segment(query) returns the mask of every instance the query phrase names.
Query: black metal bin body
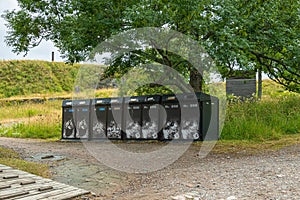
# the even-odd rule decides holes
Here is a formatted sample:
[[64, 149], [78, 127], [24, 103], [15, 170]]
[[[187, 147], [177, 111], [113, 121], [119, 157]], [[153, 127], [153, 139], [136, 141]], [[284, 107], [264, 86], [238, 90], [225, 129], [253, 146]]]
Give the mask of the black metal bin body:
[[123, 115], [124, 129], [124, 139], [141, 139], [141, 135], [142, 115], [142, 105], [144, 101], [145, 97], [141, 96], [134, 96], [130, 97], [125, 97], [124, 100], [124, 111]]
[[75, 138], [80, 139], [88, 139], [89, 135], [89, 131], [90, 115], [90, 101], [89, 99], [86, 99], [82, 100], [74, 100], [73, 103], [74, 103], [73, 106], [75, 113], [75, 121], [76, 127]]
[[89, 139], [104, 139], [106, 138], [107, 124], [107, 120], [108, 108], [110, 105], [110, 99], [108, 98], [98, 98], [92, 100], [91, 109], [90, 137]]
[[123, 112], [122, 114], [123, 106], [123, 98], [119, 97], [120, 98], [116, 97], [117, 98], [110, 98], [109, 101], [107, 112], [107, 136], [108, 139], [122, 139], [122, 118]]
[[218, 98], [204, 93], [197, 93], [197, 96], [199, 96], [201, 103], [201, 140], [218, 140], [219, 138], [219, 102]]
[[62, 139], [75, 139], [76, 128], [75, 121], [75, 113], [73, 107], [73, 101], [71, 100], [64, 100], [62, 104]]
[[181, 115], [181, 138], [185, 140], [200, 140], [201, 138], [200, 124], [201, 122], [201, 108], [200, 110], [201, 105], [200, 100], [200, 96], [195, 94], [196, 93], [189, 93], [185, 94], [181, 94], [177, 95], [178, 98], [181, 105], [182, 112]]
[[161, 124], [160, 119], [160, 108], [161, 96], [159, 95], [153, 95], [151, 96], [145, 96], [144, 98], [144, 102], [142, 105], [142, 131], [141, 138], [144, 139], [153, 139], [155, 140], [160, 138], [160, 130]]
[[179, 102], [175, 94], [170, 94], [172, 95], [163, 95], [162, 97], [162, 101], [161, 103], [166, 113], [166, 120], [163, 126], [162, 131], [161, 139], [163, 140], [180, 139], [180, 130], [181, 112]]

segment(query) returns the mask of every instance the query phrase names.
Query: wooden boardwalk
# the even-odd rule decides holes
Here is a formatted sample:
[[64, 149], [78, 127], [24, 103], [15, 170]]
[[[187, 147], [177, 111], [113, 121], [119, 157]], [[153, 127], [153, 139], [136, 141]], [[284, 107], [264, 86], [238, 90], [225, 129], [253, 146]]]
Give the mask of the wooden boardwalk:
[[0, 164], [0, 200], [9, 199], [31, 200], [44, 199], [51, 200], [49, 199], [58, 200], [69, 199], [75, 197], [86, 194], [88, 194], [91, 192], [71, 186], [53, 181], [53, 180], [43, 178], [23, 171], [17, 170], [7, 166]]

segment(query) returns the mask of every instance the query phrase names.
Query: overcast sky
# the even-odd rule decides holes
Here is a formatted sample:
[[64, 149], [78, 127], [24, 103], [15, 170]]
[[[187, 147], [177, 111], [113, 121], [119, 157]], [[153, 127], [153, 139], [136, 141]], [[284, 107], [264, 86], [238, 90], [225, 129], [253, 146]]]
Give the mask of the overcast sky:
[[[0, 60], [9, 60], [18, 59], [39, 60], [44, 60], [51, 61], [51, 52], [54, 51], [55, 53], [55, 61], [63, 61], [59, 54], [58, 49], [54, 47], [53, 43], [49, 41], [43, 41], [39, 46], [34, 48], [30, 50], [26, 57], [24, 57], [22, 53], [18, 55], [12, 52], [12, 48], [6, 45], [4, 41], [7, 29], [5, 25], [6, 21], [1, 17], [0, 18]], [[0, 0], [0, 17], [4, 12], [5, 10], [9, 10], [18, 9], [18, 5], [17, 0]]]

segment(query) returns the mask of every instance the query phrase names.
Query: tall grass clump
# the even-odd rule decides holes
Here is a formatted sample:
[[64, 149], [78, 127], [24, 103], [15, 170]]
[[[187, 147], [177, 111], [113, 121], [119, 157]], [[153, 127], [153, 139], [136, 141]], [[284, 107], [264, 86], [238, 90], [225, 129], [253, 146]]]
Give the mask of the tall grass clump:
[[47, 119], [40, 119], [30, 122], [22, 122], [16, 123], [10, 126], [0, 128], [0, 136], [10, 137], [21, 138], [29, 138], [50, 139], [59, 139], [61, 135], [61, 123], [59, 118], [59, 120]]
[[269, 140], [278, 139], [287, 134], [293, 134], [300, 133], [300, 95], [287, 95], [285, 96], [278, 96], [275, 98], [267, 98], [260, 101], [248, 101], [242, 102], [238, 101], [234, 103], [228, 103], [225, 122], [220, 139], [227, 140]]
[[61, 101], [46, 101], [48, 102], [38, 104], [32, 103], [25, 103], [17, 105], [8, 105], [0, 107], [0, 136], [10, 137], [27, 138], [55, 139], [59, 139], [61, 134]]
[[11, 119], [11, 120], [23, 118], [31, 118], [29, 117], [48, 115], [53, 113], [60, 114], [62, 102], [58, 100], [56, 101], [46, 101], [43, 103], [28, 103], [30, 102], [24, 103], [12, 103], [14, 104], [4, 103], [0, 104], [0, 122], [4, 120], [5, 121]]

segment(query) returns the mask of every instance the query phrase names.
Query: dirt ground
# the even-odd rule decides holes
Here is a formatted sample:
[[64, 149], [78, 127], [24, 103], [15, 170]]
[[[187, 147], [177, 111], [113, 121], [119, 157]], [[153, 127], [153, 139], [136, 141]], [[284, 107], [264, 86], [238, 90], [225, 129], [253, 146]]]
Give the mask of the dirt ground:
[[[196, 145], [191, 145], [187, 151], [174, 163], [160, 170], [152, 172], [135, 174], [117, 171], [106, 166], [95, 159], [89, 152], [81, 142], [49, 142], [40, 140], [5, 138], [0, 138], [0, 146], [11, 148], [20, 153], [23, 158], [30, 161], [48, 163], [54, 180], [82, 188], [93, 192], [96, 196], [88, 198], [99, 199], [123, 199], [127, 200], [136, 199], [154, 200], [157, 199], [224, 199], [228, 200], [239, 199], [300, 199], [300, 145], [295, 145], [276, 151], [269, 151], [258, 154], [248, 154], [245, 152], [217, 154], [210, 153], [207, 157], [201, 159], [198, 155], [200, 146]], [[137, 151], [149, 151], [159, 148], [165, 144], [155, 143], [144, 143], [135, 142], [131, 143], [119, 143], [118, 146], [123, 149], [130, 148]], [[107, 143], [99, 143], [105, 152]], [[53, 155], [48, 159], [40, 159], [44, 155]]]

